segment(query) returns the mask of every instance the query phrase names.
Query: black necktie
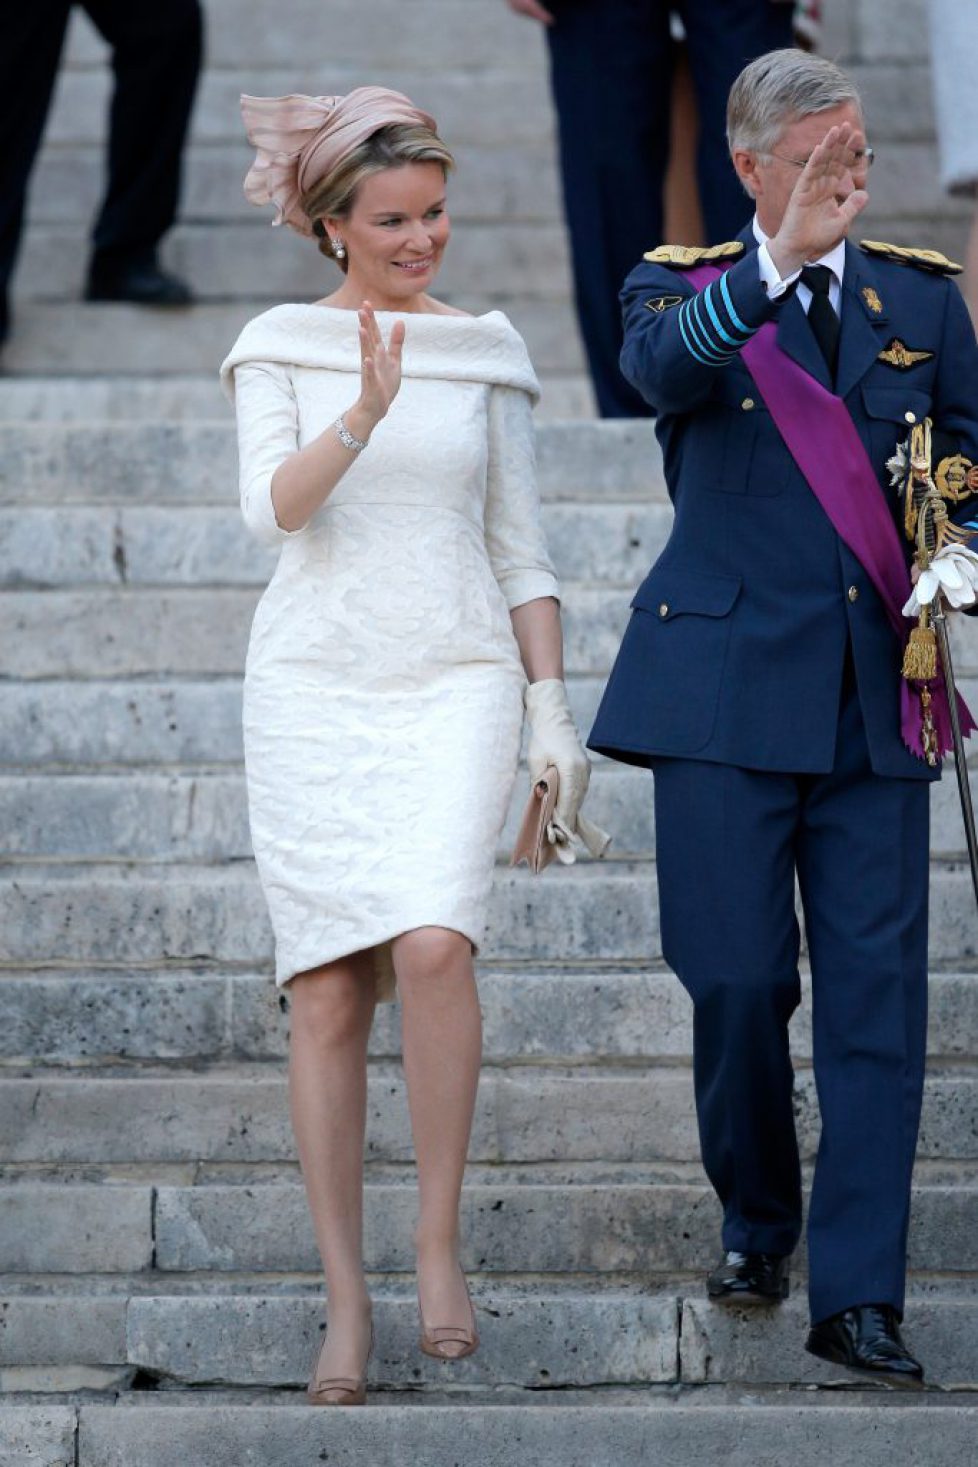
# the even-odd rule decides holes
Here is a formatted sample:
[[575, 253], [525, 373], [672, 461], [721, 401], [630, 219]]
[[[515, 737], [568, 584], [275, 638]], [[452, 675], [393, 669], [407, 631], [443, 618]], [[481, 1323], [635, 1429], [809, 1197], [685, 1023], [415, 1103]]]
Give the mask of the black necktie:
[[809, 265], [802, 269], [800, 279], [813, 294], [808, 313], [808, 320], [833, 379], [837, 363], [840, 328], [839, 318], [831, 303], [829, 292], [833, 272], [825, 265]]

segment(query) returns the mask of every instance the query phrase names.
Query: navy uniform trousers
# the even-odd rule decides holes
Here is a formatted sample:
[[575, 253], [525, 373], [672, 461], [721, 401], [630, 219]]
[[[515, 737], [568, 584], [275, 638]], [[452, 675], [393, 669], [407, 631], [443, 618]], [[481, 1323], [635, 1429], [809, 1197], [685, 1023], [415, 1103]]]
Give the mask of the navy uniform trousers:
[[[925, 1063], [927, 1011], [928, 783], [919, 780], [881, 779], [873, 773], [851, 663], [847, 658], [840, 703], [835, 763], [830, 773], [795, 775], [685, 759], [653, 759], [662, 952], [694, 1000], [695, 1091], [704, 1166], [724, 1208], [723, 1245], [728, 1250], [790, 1254], [801, 1234], [801, 1179], [793, 1107], [787, 1024], [800, 999], [795, 884], [797, 870], [812, 972], [814, 1065], [822, 1129], [809, 1214], [809, 1299], [816, 1322], [857, 1303], [888, 1302], [902, 1312], [910, 1188]], [[818, 1122], [809, 1104], [806, 1131]]]
[[663, 188], [669, 153], [673, 45], [669, 27], [670, 11], [682, 14], [699, 113], [698, 179], [708, 243], [732, 239], [749, 219], [753, 209], [729, 163], [725, 135], [725, 109], [731, 85], [745, 64], [763, 52], [792, 44], [791, 5], [767, 0], [549, 0], [557, 22], [548, 29], [553, 97], [558, 114], [562, 181], [571, 244], [577, 310], [600, 414], [611, 417], [649, 415], [647, 403], [620, 374], [621, 324], [617, 301], [620, 284], [644, 250], [663, 238]]
[[[181, 157], [201, 62], [202, 18], [198, 0], [169, 0], [157, 5], [131, 0], [84, 0], [83, 7], [112, 49], [115, 87], [111, 109], [107, 189], [93, 237], [94, 257], [105, 264], [135, 263], [150, 255], [174, 221], [178, 203]], [[26, 5], [5, 4], [0, 22], [0, 134], [4, 138], [0, 159], [0, 339], [4, 335], [7, 290], [18, 252], [29, 178], [45, 124], [71, 7], [71, 0], [31, 0]]]

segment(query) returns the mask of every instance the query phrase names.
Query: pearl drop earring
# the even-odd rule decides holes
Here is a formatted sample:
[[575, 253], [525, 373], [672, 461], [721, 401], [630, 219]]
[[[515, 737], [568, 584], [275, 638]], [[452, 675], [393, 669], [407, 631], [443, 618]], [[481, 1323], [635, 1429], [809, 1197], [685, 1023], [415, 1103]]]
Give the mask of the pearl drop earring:
[[345, 246], [341, 240], [335, 239], [332, 243], [332, 247], [334, 258], [338, 260], [346, 259], [347, 253]]

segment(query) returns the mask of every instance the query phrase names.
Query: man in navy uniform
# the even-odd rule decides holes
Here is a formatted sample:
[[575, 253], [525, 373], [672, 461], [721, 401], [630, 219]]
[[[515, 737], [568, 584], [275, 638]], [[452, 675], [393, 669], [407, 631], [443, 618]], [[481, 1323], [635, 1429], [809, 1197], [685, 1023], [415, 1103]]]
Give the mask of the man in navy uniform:
[[621, 325], [615, 299], [621, 280], [641, 249], [662, 236], [664, 184], [669, 155], [674, 46], [669, 28], [672, 13], [682, 14], [699, 118], [697, 173], [706, 237], [711, 244], [728, 238], [749, 218], [749, 204], [729, 167], [724, 140], [724, 110], [730, 86], [744, 64], [761, 53], [791, 43], [793, 7], [789, 0], [584, 0], [508, 0], [511, 8], [546, 25], [550, 51], [552, 90], [558, 116], [562, 182], [571, 246], [577, 309], [599, 411], [605, 417], [648, 416], [648, 405], [618, 371]]
[[788, 1022], [800, 999], [794, 883], [800, 884], [813, 982], [814, 1069], [823, 1126], [809, 1212], [810, 1352], [899, 1384], [919, 1385], [923, 1372], [902, 1341], [907, 1223], [925, 1061], [929, 784], [940, 772], [923, 757], [928, 688], [901, 682], [901, 601], [911, 593], [911, 546], [885, 466], [898, 442], [929, 417], [960, 446], [964, 471], [947, 490], [953, 517], [966, 517], [978, 450], [978, 348], [965, 306], [943, 256], [846, 238], [865, 202], [870, 161], [859, 97], [849, 78], [830, 62], [785, 49], [753, 61], [735, 82], [728, 107], [732, 165], [756, 203], [756, 217], [734, 242], [711, 251], [657, 248], [625, 283], [623, 371], [653, 408], [676, 520], [668, 543], [634, 598], [629, 625], [590, 737], [592, 749], [654, 771], [662, 952], [694, 999], [694, 1077], [704, 1165], [723, 1206], [723, 1260], [707, 1281], [715, 1301], [777, 1301], [788, 1294], [787, 1263], [801, 1233], [801, 1177], [793, 1117]]

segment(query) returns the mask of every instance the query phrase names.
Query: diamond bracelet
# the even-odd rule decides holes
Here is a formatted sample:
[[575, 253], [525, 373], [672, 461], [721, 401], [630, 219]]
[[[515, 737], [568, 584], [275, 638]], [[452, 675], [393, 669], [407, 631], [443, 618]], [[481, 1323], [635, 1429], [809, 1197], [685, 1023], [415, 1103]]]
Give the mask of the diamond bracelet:
[[350, 451], [358, 455], [368, 446], [367, 440], [362, 440], [353, 435], [346, 426], [342, 413], [334, 423], [333, 426], [342, 444]]

